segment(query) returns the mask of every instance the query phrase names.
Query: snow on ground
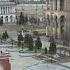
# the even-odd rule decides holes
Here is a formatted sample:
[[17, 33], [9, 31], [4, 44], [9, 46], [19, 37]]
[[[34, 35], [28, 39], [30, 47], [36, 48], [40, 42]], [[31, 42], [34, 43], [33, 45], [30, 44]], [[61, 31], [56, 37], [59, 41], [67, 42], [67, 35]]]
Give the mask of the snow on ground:
[[47, 64], [40, 64], [38, 65], [34, 65], [36, 66], [29, 67], [26, 69], [24, 70], [70, 70], [70, 69], [65, 68], [57, 65]]
[[[36, 60], [36, 59], [32, 58], [32, 56], [34, 55], [34, 53], [19, 53], [19, 51], [20, 49], [19, 48], [6, 48], [6, 47], [0, 47], [1, 50], [3, 50], [3, 52], [9, 53], [9, 54], [11, 57], [8, 58], [10, 59], [10, 63], [11, 63], [11, 70], [70, 70], [70, 69], [65, 68], [57, 65], [47, 64], [47, 63], [46, 64], [44, 63], [43, 65], [42, 61]], [[21, 56], [20, 56], [21, 55]], [[69, 63], [70, 64], [70, 63]], [[65, 65], [66, 65], [66, 64]], [[69, 65], [70, 66], [70, 65]], [[48, 69], [49, 68], [49, 69]]]
[[70, 67], [70, 62], [66, 62], [68, 63], [63, 63], [61, 64], [69, 67]]
[[8, 36], [9, 34], [10, 38], [16, 41], [17, 41], [17, 32], [15, 31], [8, 31]]
[[[19, 49], [13, 48], [13, 49], [12, 48], [1, 48], [1, 50], [3, 50], [3, 52], [6, 52], [9, 53], [9, 54], [11, 57], [8, 58], [10, 59], [10, 63], [11, 63], [11, 70], [21, 70], [27, 67], [33, 65], [33, 64], [38, 64], [39, 62], [38, 60], [33, 59], [32, 57], [29, 57], [30, 56], [33, 55], [33, 54], [30, 53], [26, 53], [27, 54], [23, 53], [23, 55], [24, 57], [22, 57], [18, 55], [22, 55], [21, 53], [18, 52]], [[31, 54], [31, 55], [30, 55]], [[27, 56], [28, 56], [28, 57]]]
[[[50, 46], [50, 42], [46, 41], [48, 40], [41, 39], [42, 43], [42, 47], [44, 50], [45, 46], [48, 50]], [[67, 47], [62, 45], [57, 44], [57, 48], [62, 47]], [[70, 49], [69, 47], [66, 48]]]
[[[23, 55], [24, 57], [22, 57], [18, 55], [22, 55], [21, 53], [18, 52], [19, 49], [16, 48], [13, 48], [13, 49], [12, 48], [1, 48], [1, 50], [4, 50], [5, 52], [8, 52], [10, 54], [11, 57], [9, 57], [10, 58], [10, 63], [11, 63], [11, 70], [48, 70], [48, 67], [49, 67], [49, 70], [70, 70], [56, 65], [52, 65], [52, 64], [41, 64], [41, 61], [35, 60], [35, 59], [33, 59], [32, 57], [29, 57], [29, 56], [32, 56], [33, 55], [32, 53], [23, 53]], [[28, 57], [27, 57], [28, 56]]]
[[39, 62], [31, 57], [21, 57], [20, 58], [19, 53], [15, 52], [13, 53], [11, 53], [11, 59], [10, 57], [11, 66], [11, 70], [21, 70], [29, 66], [30, 65], [37, 63]]

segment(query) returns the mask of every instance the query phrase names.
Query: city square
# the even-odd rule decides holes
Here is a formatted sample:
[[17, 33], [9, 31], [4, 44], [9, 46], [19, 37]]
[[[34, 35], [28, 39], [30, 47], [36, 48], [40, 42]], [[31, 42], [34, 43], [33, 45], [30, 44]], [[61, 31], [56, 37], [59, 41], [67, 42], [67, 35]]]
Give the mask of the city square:
[[0, 0], [0, 70], [70, 70], [70, 0], [19, 0]]

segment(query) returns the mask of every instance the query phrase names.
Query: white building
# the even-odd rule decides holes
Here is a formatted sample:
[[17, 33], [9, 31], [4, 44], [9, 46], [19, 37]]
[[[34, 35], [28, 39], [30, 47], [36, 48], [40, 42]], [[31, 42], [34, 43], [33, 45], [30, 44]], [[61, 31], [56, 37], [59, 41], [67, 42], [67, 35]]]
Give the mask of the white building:
[[23, 13], [23, 14], [28, 16], [29, 17], [34, 16], [32, 17], [37, 17], [41, 19], [42, 19], [44, 15], [44, 11], [46, 10], [46, 5], [47, 7], [46, 2], [47, 1], [40, 2], [42, 1], [25, 1], [27, 2], [22, 2], [22, 4], [17, 4], [15, 10], [16, 8], [16, 13], [18, 17], [22, 11]]
[[67, 13], [66, 9], [66, 5], [67, 1], [66, 3], [67, 0], [47, 0], [47, 4], [46, 17], [48, 22], [47, 23], [47, 31], [48, 33], [46, 34], [51, 35], [56, 37], [57, 35], [58, 38], [62, 38], [64, 34], [65, 26], [66, 22], [65, 18], [66, 20], [66, 13]]
[[15, 6], [14, 8], [15, 4], [14, 2], [10, 2], [9, 0], [0, 0], [0, 18], [2, 18], [4, 23], [8, 23], [13, 22], [11, 23], [15, 22]]

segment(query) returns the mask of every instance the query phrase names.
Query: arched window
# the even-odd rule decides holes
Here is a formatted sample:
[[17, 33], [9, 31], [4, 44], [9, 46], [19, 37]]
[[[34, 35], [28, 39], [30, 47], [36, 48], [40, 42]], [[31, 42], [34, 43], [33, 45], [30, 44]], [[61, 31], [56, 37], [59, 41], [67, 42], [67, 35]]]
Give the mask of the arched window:
[[13, 18], [14, 17], [10, 16], [10, 22], [13, 22]]
[[3, 20], [3, 16], [1, 16], [2, 21]]
[[6, 16], [5, 19], [6, 22], [8, 22], [8, 16]]
[[7, 6], [6, 8], [6, 15], [7, 13]]
[[55, 0], [55, 10], [57, 10], [57, 0]]
[[63, 14], [60, 18], [60, 21], [61, 25], [64, 24], [65, 20], [65, 16]]
[[63, 14], [60, 18], [60, 25], [61, 33], [65, 32], [64, 31], [64, 27], [65, 21], [65, 16]]
[[58, 24], [57, 19], [58, 21], [56, 14], [54, 17], [55, 26], [58, 27]]
[[55, 33], [55, 38], [58, 38], [58, 18], [56, 14], [54, 17], [54, 21]]

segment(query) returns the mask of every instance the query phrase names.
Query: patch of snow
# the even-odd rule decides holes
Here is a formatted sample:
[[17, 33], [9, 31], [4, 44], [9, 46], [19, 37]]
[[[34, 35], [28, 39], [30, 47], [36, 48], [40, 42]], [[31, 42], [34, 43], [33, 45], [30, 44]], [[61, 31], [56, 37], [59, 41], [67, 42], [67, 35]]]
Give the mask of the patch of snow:
[[29, 67], [26, 69], [24, 70], [70, 70], [70, 69], [65, 68], [57, 65], [47, 64], [38, 64], [40, 65], [36, 65]]
[[53, 56], [56, 58], [61, 57], [57, 54]]
[[61, 64], [69, 67], [70, 67], [70, 62], [66, 62], [68, 63], [63, 63]]

